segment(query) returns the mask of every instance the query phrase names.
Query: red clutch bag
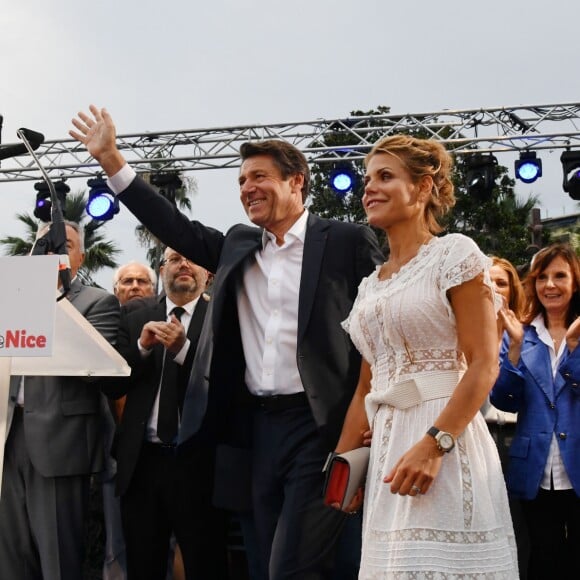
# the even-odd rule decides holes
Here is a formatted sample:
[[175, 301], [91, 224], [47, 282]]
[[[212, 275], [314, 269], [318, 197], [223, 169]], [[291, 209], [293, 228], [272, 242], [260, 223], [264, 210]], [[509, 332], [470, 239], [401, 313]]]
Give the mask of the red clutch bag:
[[326, 477], [324, 488], [324, 503], [327, 505], [338, 504], [343, 511], [350, 503], [359, 488], [363, 486], [366, 478], [370, 454], [370, 447], [361, 447], [341, 454], [332, 455], [325, 467]]

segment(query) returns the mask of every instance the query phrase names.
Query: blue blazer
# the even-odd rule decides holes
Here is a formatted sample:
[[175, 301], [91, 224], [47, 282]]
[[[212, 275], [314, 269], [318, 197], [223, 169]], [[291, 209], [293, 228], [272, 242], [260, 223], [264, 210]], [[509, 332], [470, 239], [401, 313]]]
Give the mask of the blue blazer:
[[500, 354], [500, 373], [490, 395], [491, 403], [500, 410], [518, 413], [516, 430], [509, 452], [510, 458], [506, 478], [507, 487], [513, 497], [529, 500], [537, 496], [548, 456], [552, 435], [555, 434], [566, 470], [576, 494], [580, 495], [580, 347], [569, 353], [567, 349], [559, 365], [555, 380], [552, 376], [549, 348], [539, 339], [534, 326], [525, 326], [521, 355], [516, 368], [509, 361], [506, 350]]

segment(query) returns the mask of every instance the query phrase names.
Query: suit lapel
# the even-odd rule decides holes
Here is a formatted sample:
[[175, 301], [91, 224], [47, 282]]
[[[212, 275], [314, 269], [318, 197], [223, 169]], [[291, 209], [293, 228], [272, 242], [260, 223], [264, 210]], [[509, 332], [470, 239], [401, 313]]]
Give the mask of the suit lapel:
[[261, 247], [262, 239], [262, 229], [252, 228], [250, 234], [240, 235], [231, 234], [232, 240], [227, 242], [231, 245], [227, 252], [222, 251], [222, 261], [217, 271], [213, 284], [214, 291], [212, 293], [211, 306], [208, 314], [211, 316], [212, 325], [221, 319], [221, 314], [223, 307], [224, 301], [230, 289], [227, 286], [233, 283], [241, 283], [241, 278], [242, 274], [240, 266], [249, 256], [253, 257], [256, 251]]
[[298, 342], [300, 343], [308, 324], [318, 284], [321, 267], [322, 262], [327, 239], [327, 231], [328, 225], [315, 215], [309, 214], [305, 238], [302, 267], [299, 296], [298, 329]]
[[530, 374], [540, 389], [542, 390], [549, 401], [553, 401], [554, 397], [554, 382], [552, 374], [552, 368], [548, 348], [538, 337], [534, 330], [533, 334], [528, 333], [524, 342], [521, 357]]
[[195, 351], [203, 323], [208, 303], [201, 295], [192, 314], [192, 318], [188, 327], [187, 336], [191, 343], [191, 348]]
[[75, 301], [79, 294], [82, 288], [82, 284], [78, 276], [71, 282], [71, 287], [66, 297], [72, 304]]

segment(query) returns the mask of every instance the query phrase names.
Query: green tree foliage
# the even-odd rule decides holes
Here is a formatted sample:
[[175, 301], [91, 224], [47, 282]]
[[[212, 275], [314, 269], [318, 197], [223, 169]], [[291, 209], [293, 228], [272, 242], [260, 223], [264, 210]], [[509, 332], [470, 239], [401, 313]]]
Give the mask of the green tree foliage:
[[[527, 200], [519, 201], [514, 192], [515, 181], [509, 177], [507, 167], [496, 165], [496, 185], [489, 200], [478, 200], [469, 195], [465, 186], [465, 158], [457, 156], [453, 177], [457, 202], [443, 224], [448, 232], [460, 232], [475, 240], [485, 254], [495, 254], [508, 259], [516, 265], [526, 264], [529, 259], [531, 238], [528, 226], [531, 210], [538, 201], [536, 197], [530, 196]], [[348, 123], [339, 124], [334, 132], [328, 132], [323, 138], [312, 143], [311, 148], [331, 148], [342, 157], [328, 161], [328, 154], [325, 160], [313, 163], [310, 196], [308, 200], [309, 209], [320, 216], [358, 223], [367, 223], [361, 200], [364, 190], [364, 166], [362, 160], [351, 160], [356, 155], [367, 153], [371, 145], [388, 132], [392, 132], [392, 127], [385, 122], [385, 131], [372, 129], [369, 120], [369, 130], [366, 136], [368, 145], [362, 150], [353, 151], [349, 145], [353, 141], [348, 131]], [[342, 197], [329, 186], [331, 172], [346, 161], [352, 165], [358, 178], [352, 190]], [[352, 111], [351, 117], [387, 115], [389, 111], [388, 106], [369, 111]], [[429, 134], [421, 127], [404, 132], [419, 138], [430, 138]], [[444, 127], [437, 132], [442, 139], [451, 134], [452, 129]], [[380, 242], [385, 242], [385, 234], [381, 231], [376, 231]], [[376, 118], [371, 125], [376, 128]], [[357, 131], [361, 133], [361, 128], [357, 125]]]
[[519, 200], [514, 192], [515, 180], [509, 177], [507, 168], [500, 165], [495, 166], [495, 185], [488, 200], [481, 200], [469, 195], [465, 187], [466, 175], [465, 157], [459, 157], [456, 161], [454, 180], [457, 201], [455, 206], [447, 217], [445, 224], [449, 232], [460, 232], [472, 238], [486, 254], [497, 255], [507, 259], [517, 266], [526, 264], [530, 257], [531, 236], [529, 228], [531, 211], [538, 203], [537, 197], [531, 195], [525, 200]]
[[[91, 285], [93, 283], [92, 276], [101, 269], [105, 267], [117, 268], [118, 264], [115, 258], [120, 252], [120, 248], [113, 242], [105, 238], [104, 232], [100, 228], [104, 226], [106, 222], [87, 221], [88, 217], [85, 211], [87, 199], [84, 192], [80, 191], [66, 196], [66, 203], [64, 211], [65, 219], [82, 224], [84, 228], [85, 240], [85, 260], [79, 271], [79, 275]], [[31, 215], [26, 213], [18, 213], [15, 218], [24, 226], [25, 232], [24, 237], [8, 236], [0, 239], [0, 245], [4, 246], [5, 255], [17, 256], [30, 254], [41, 222]]]

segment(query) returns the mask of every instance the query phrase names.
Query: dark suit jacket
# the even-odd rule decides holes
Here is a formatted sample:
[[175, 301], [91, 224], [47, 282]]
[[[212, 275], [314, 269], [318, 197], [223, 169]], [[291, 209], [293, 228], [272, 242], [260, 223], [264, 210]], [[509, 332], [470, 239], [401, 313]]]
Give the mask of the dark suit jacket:
[[[101, 407], [101, 395], [98, 383], [78, 377], [35, 376], [25, 378], [24, 413], [24, 428], [29, 456], [36, 470], [45, 477], [81, 475], [99, 472], [103, 467], [103, 441]], [[113, 345], [116, 339], [119, 319], [119, 304], [116, 297], [102, 289], [83, 285], [78, 278], [73, 281], [67, 298], [78, 311]], [[20, 377], [12, 377], [10, 386], [9, 421], [17, 398]]]
[[[146, 429], [160, 383], [163, 360], [163, 346], [155, 345], [150, 356], [143, 358], [140, 353], [137, 344], [143, 326], [148, 322], [166, 320], [166, 302], [164, 298], [160, 302], [142, 301], [141, 306], [137, 308], [130, 302], [121, 309], [121, 318], [116, 346], [121, 355], [126, 359], [132, 370], [130, 377], [106, 381], [103, 385], [103, 391], [111, 398], [127, 397], [121, 422], [117, 429], [114, 451], [117, 462], [117, 495], [123, 495], [130, 484], [140, 452]], [[207, 302], [202, 297], [197, 302], [187, 334], [190, 341], [190, 346], [184, 364], [180, 367], [177, 380], [185, 388], [189, 377], [196, 348], [207, 306]]]
[[[310, 214], [308, 218], [299, 295], [297, 363], [313, 416], [329, 449], [333, 449], [341, 430], [345, 414], [356, 386], [360, 370], [360, 356], [339, 323], [349, 315], [361, 279], [384, 261], [375, 234], [365, 226], [325, 219]], [[185, 441], [195, 434], [199, 426], [193, 418], [197, 410], [188, 404], [190, 394], [197, 389], [209, 389], [209, 401], [205, 422], [215, 423], [219, 417], [222, 435], [227, 436], [227, 426], [236, 426], [235, 413], [247, 392], [244, 383], [245, 367], [237, 314], [236, 289], [241, 282], [242, 268], [254, 255], [261, 243], [263, 229], [251, 226], [236, 225], [225, 234], [189, 219], [138, 177], [118, 197], [153, 234], [178, 252], [214, 273], [212, 296], [192, 372], [179, 441]], [[239, 445], [239, 432], [233, 432], [230, 437]]]

